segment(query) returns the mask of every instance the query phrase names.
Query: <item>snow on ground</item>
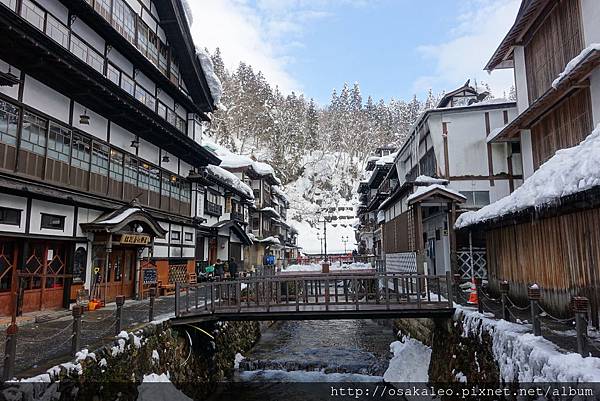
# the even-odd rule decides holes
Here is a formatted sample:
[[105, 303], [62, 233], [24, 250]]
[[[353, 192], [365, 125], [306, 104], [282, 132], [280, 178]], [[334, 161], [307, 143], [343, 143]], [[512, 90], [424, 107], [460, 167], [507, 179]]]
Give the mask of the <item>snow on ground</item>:
[[520, 211], [529, 207], [541, 207], [558, 200], [562, 197], [584, 191], [600, 185], [600, 124], [590, 135], [577, 146], [557, 151], [555, 155], [546, 162], [518, 188], [510, 195], [499, 200], [478, 210], [462, 214], [457, 220], [455, 227], [459, 229], [475, 224]]
[[566, 77], [591, 53], [596, 50], [596, 51], [600, 50], [600, 43], [593, 43], [587, 47], [580, 52], [580, 54], [575, 57], [567, 64], [565, 68], [552, 83], [552, 87], [556, 89], [564, 79]]
[[242, 362], [245, 358], [242, 354], [238, 353], [236, 353], [234, 360], [234, 369], [239, 369], [240, 362]]
[[404, 335], [400, 341], [396, 341], [390, 344], [390, 351], [394, 354], [386, 371], [383, 376], [384, 381], [388, 382], [403, 383], [427, 383], [429, 380], [428, 371], [430, 363], [432, 350], [427, 346], [416, 340]]
[[456, 310], [454, 319], [463, 321], [463, 336], [477, 336], [481, 338], [483, 333], [488, 333], [492, 340], [492, 350], [500, 370], [501, 377], [507, 384], [516, 380], [522, 383], [529, 382], [569, 382], [573, 383], [600, 382], [600, 358], [592, 357], [581, 358], [580, 354], [563, 352], [558, 346], [542, 337], [537, 337], [532, 334], [530, 328], [503, 320], [495, 320], [478, 313], [476, 309], [455, 305]]
[[[372, 269], [371, 264], [365, 263], [359, 263], [343, 264], [339, 262], [331, 263], [330, 271], [357, 270], [363, 270]], [[283, 271], [288, 272], [321, 272], [322, 268], [321, 264], [314, 264], [302, 265], [290, 265]]]
[[383, 378], [380, 376], [374, 376], [358, 374], [344, 373], [326, 373], [322, 371], [293, 371], [271, 370], [258, 370], [256, 371], [248, 371], [240, 372], [240, 379], [243, 381], [281, 382], [297, 382], [301, 383], [316, 382], [381, 382]]

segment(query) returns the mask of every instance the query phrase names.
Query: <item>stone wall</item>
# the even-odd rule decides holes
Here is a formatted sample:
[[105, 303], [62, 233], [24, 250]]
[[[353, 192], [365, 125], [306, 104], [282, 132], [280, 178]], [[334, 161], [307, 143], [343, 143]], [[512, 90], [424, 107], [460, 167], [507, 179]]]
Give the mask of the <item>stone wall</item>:
[[12, 392], [20, 392], [25, 396], [14, 399], [108, 400], [136, 400], [137, 390], [145, 375], [153, 374], [166, 375], [173, 384], [191, 398], [202, 399], [212, 392], [218, 382], [222, 382], [233, 373], [235, 355], [249, 350], [261, 336], [261, 325], [257, 322], [238, 322], [199, 324], [173, 327], [167, 321], [156, 324], [150, 324], [132, 333], [122, 332], [112, 345], [105, 346], [92, 353], [82, 349], [74, 361], [62, 364], [50, 369], [47, 373], [31, 379], [26, 383], [14, 383], [10, 385]]
[[446, 383], [459, 382], [461, 377], [467, 377], [469, 382], [484, 383], [496, 383], [500, 381], [498, 365], [494, 358], [491, 338], [485, 332], [480, 336], [473, 335], [463, 336], [462, 320], [444, 319], [402, 319], [394, 321], [394, 327], [399, 336], [406, 335], [418, 340], [433, 349], [429, 369], [429, 378], [431, 383]]

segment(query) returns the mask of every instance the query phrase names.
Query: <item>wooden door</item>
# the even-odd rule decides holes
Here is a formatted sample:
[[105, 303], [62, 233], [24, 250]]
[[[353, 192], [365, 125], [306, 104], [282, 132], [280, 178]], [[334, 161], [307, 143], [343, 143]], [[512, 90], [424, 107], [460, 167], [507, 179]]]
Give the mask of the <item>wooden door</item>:
[[15, 269], [15, 265], [18, 255], [18, 249], [15, 241], [0, 239], [0, 316], [6, 316], [10, 315], [13, 307], [11, 297], [12, 279]]
[[209, 243], [209, 263], [212, 264], [216, 263], [217, 257], [217, 240], [215, 239], [211, 239]]
[[130, 299], [134, 294], [135, 254], [135, 250], [125, 249], [114, 249], [109, 258], [107, 275], [102, 272], [102, 277], [101, 292], [106, 294], [106, 301], [111, 302], [115, 300], [117, 295], [122, 295]]

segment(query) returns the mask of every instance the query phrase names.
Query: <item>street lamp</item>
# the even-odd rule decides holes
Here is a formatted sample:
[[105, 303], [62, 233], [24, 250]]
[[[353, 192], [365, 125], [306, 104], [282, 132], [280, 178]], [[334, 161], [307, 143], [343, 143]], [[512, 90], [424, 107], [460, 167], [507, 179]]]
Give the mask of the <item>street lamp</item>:
[[323, 256], [323, 240], [324, 238], [319, 234], [317, 234], [317, 238], [320, 242], [320, 257], [322, 260]]
[[344, 254], [348, 253], [347, 252], [347, 243], [349, 242], [349, 238], [346, 234], [346, 236], [342, 236], [342, 241], [344, 244]]

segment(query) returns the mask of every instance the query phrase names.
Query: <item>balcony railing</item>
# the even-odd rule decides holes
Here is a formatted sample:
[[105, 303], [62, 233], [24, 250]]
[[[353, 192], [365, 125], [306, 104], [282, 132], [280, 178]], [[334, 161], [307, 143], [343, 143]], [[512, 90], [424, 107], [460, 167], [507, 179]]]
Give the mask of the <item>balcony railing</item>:
[[104, 56], [57, 18], [33, 0], [0, 0], [1, 3], [9, 7], [13, 12], [17, 12], [20, 2], [20, 16], [29, 23], [67, 50], [118, 86], [167, 121], [182, 133], [187, 134], [187, 122], [167, 106], [162, 103], [153, 95], [141, 86], [130, 76], [108, 61]]
[[222, 214], [222, 205], [217, 204], [206, 200], [205, 205], [205, 213], [215, 216], [221, 216]]
[[243, 213], [239, 212], [231, 212], [231, 220], [232, 220], [240, 222], [245, 222], [244, 215]]

